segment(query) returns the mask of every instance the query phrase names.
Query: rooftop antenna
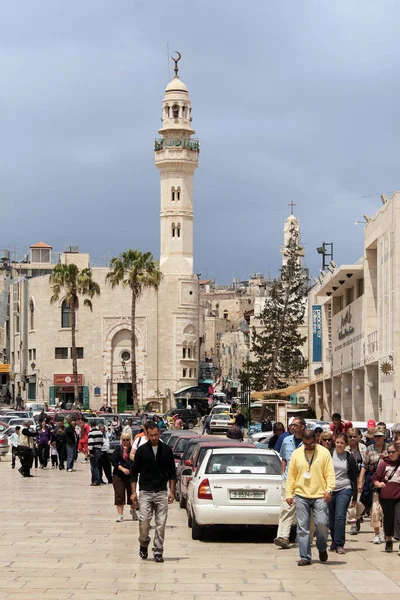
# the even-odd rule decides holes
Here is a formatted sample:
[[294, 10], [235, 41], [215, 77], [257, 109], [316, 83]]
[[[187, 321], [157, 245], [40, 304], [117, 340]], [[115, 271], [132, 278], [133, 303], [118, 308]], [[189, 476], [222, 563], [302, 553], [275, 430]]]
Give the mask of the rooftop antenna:
[[167, 53], [168, 71], [168, 81], [172, 80], [171, 79], [170, 72], [170, 64], [169, 43], [167, 43]]

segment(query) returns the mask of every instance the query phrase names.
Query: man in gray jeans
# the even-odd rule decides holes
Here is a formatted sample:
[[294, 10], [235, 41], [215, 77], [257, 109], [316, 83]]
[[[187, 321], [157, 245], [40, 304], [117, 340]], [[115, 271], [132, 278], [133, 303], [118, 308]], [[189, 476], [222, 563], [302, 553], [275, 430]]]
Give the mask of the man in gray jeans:
[[[154, 511], [155, 517], [155, 531], [153, 552], [155, 562], [164, 563], [163, 555], [164, 547], [165, 528], [168, 512], [168, 504], [172, 504], [174, 499], [176, 480], [176, 469], [172, 449], [160, 441], [160, 433], [157, 423], [149, 422], [147, 426], [147, 433], [148, 441], [137, 449], [131, 468], [131, 494], [132, 506], [136, 505], [138, 499], [136, 491], [138, 479], [140, 475], [139, 514], [139, 555], [144, 561], [148, 556], [148, 547], [151, 540], [149, 535], [151, 518]], [[167, 482], [170, 487], [167, 491]]]

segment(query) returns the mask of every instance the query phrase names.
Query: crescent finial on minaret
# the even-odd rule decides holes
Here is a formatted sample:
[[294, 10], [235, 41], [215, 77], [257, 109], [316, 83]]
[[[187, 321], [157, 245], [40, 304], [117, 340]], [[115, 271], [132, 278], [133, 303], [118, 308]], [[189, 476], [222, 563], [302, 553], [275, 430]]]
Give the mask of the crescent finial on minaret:
[[171, 57], [175, 64], [174, 71], [175, 73], [175, 77], [179, 77], [178, 72], [178, 63], [181, 58], [181, 54], [179, 51], [175, 51], [175, 52], [178, 56], [177, 58]]

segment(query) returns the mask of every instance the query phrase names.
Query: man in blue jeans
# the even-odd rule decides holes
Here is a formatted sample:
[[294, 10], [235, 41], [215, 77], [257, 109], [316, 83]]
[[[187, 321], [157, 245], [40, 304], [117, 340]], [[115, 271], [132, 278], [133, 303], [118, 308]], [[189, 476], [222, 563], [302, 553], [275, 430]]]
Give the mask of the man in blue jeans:
[[328, 558], [327, 549], [328, 525], [328, 504], [332, 498], [332, 494], [336, 483], [333, 463], [330, 451], [315, 442], [315, 431], [306, 429], [303, 433], [302, 438], [303, 445], [295, 450], [291, 456], [286, 484], [286, 501], [291, 506], [295, 503], [296, 508], [298, 543], [299, 541], [300, 560], [297, 566], [306, 566], [311, 564], [310, 523], [310, 517], [312, 512], [316, 529], [316, 543], [319, 553], [320, 562], [326, 562]]
[[73, 418], [71, 418], [65, 430], [66, 447], [67, 461], [67, 472], [73, 472], [74, 461], [76, 460], [78, 437], [75, 427], [76, 425], [76, 420]]

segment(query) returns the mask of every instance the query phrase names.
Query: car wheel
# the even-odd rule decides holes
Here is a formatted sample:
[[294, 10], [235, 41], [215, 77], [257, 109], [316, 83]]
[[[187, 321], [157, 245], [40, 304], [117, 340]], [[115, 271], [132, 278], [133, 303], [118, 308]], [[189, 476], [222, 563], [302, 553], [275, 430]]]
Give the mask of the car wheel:
[[188, 511], [187, 514], [187, 523], [189, 528], [191, 528], [193, 523], [191, 514]]
[[186, 500], [182, 494], [181, 493], [179, 500], [179, 506], [182, 510], [183, 509], [186, 507]]
[[197, 522], [194, 514], [192, 514], [192, 539], [195, 540], [199, 540], [203, 539], [204, 527], [199, 525]]
[[194, 427], [194, 422], [192, 421], [187, 421], [186, 424], [188, 428], [189, 429], [193, 429]]

